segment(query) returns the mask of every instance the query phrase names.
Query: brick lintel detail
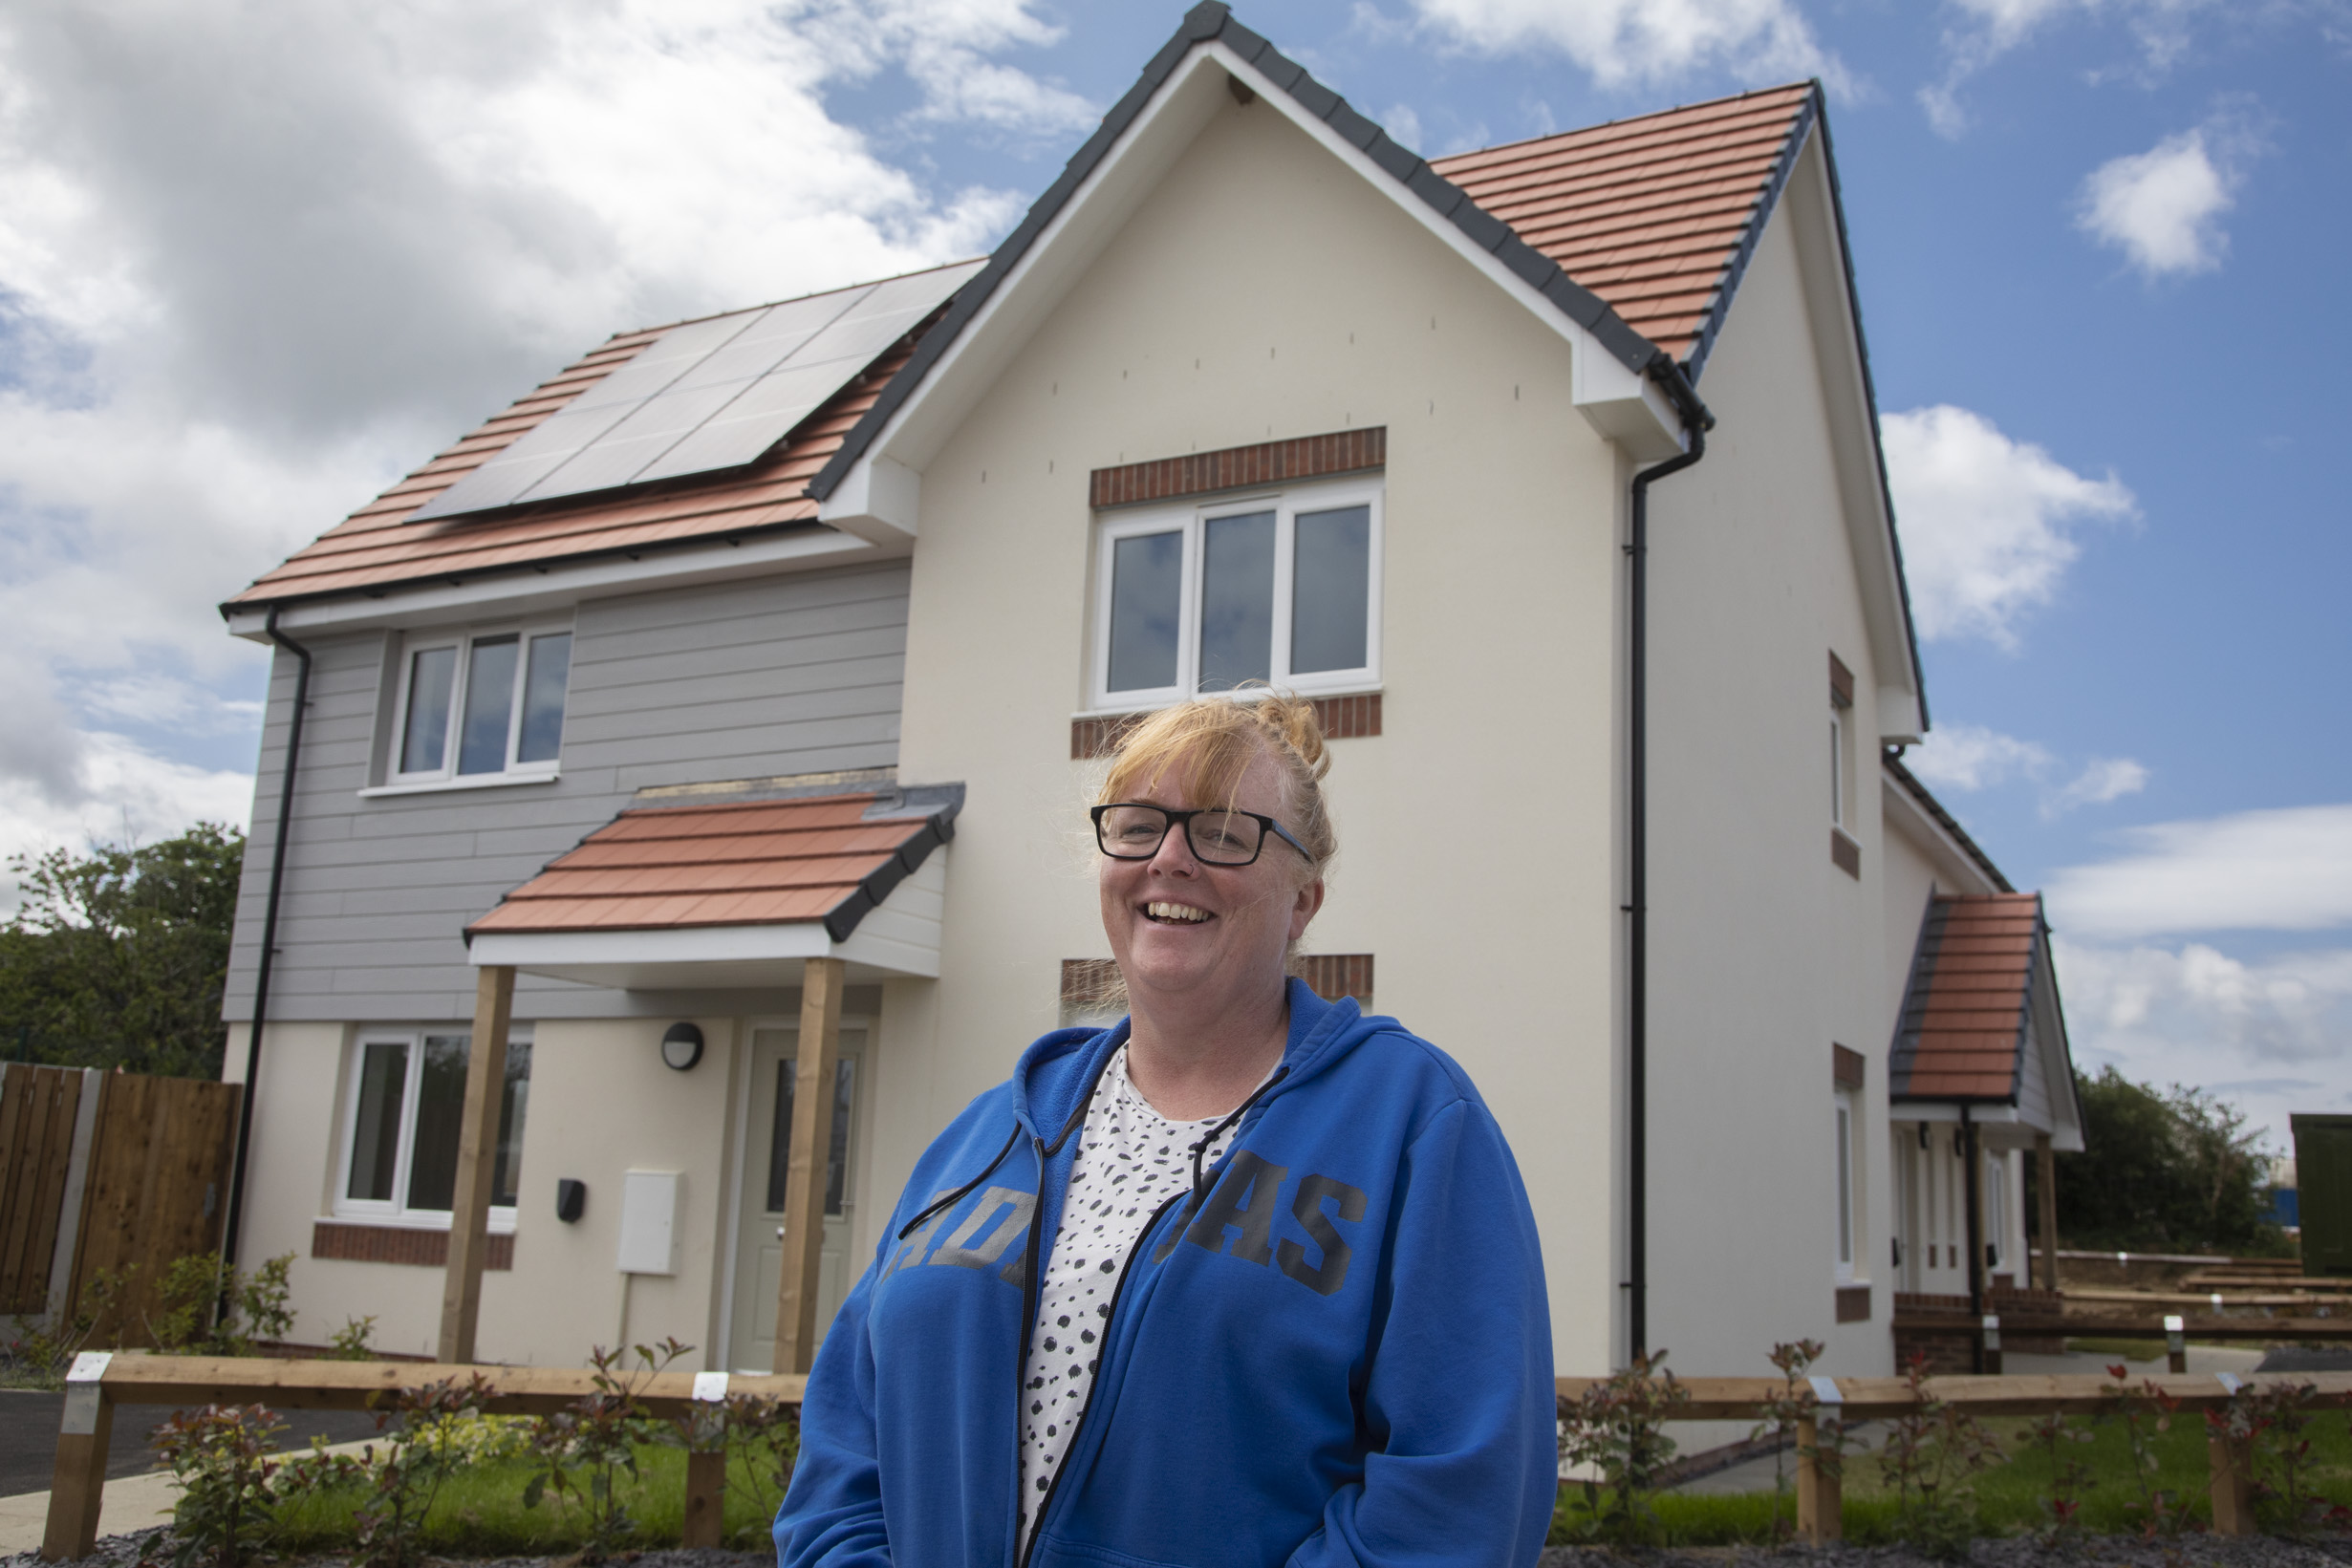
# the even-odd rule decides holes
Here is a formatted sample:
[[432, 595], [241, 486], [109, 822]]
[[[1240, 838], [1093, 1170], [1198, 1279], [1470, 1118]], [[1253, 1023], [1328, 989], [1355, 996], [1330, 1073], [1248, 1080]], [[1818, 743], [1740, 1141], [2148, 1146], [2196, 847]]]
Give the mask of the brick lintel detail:
[[[311, 1252], [313, 1258], [387, 1263], [442, 1268], [447, 1264], [449, 1234], [443, 1230], [319, 1220], [314, 1222]], [[485, 1268], [495, 1271], [512, 1270], [514, 1235], [494, 1233], [488, 1236]]]
[[1386, 460], [1385, 425], [1242, 446], [1092, 470], [1089, 505], [1099, 508], [1175, 499], [1224, 490], [1324, 477], [1384, 467]]

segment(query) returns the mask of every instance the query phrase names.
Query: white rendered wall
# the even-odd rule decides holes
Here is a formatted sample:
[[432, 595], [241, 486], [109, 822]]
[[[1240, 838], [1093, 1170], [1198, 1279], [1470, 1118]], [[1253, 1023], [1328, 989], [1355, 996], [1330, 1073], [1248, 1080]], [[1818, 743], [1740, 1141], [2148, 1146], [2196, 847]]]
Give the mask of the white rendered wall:
[[[1384, 736], [1336, 741], [1330, 785], [1343, 848], [1310, 950], [1375, 954], [1378, 1004], [1460, 1059], [1500, 1118], [1532, 1192], [1550, 1278], [1556, 1355], [1563, 1369], [1604, 1369], [1616, 1354], [1616, 904], [1619, 513], [1623, 489], [1613, 454], [1574, 410], [1565, 343], [1263, 104], [1222, 109], [926, 469], [911, 597], [901, 778], [965, 781], [938, 999], [887, 1026], [887, 1050], [910, 1056], [874, 1143], [894, 1186], [930, 1135], [1057, 1020], [1060, 959], [1106, 956], [1082, 815], [1092, 769], [1068, 760], [1070, 716], [1086, 702], [1090, 468], [1368, 425], [1386, 425]], [[1536, 804], [1548, 832], [1541, 848], [1512, 843], [1493, 813]], [[1432, 813], [1459, 826], [1449, 835], [1394, 830]]]

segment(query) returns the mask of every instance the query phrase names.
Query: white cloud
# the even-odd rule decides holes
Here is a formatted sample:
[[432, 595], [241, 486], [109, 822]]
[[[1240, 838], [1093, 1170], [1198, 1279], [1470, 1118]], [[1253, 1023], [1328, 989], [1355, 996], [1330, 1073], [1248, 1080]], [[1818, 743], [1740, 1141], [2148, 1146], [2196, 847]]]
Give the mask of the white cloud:
[[2352, 925], [2352, 805], [2336, 805], [2255, 811], [2125, 829], [2118, 836], [2127, 849], [2116, 859], [2063, 869], [2049, 882], [2046, 895], [2055, 925], [2085, 938], [2120, 939], [2228, 930], [2312, 931]]
[[2243, 183], [2245, 165], [2259, 149], [2259, 138], [2240, 116], [2222, 115], [2188, 131], [2167, 137], [2147, 152], [2115, 158], [2092, 172], [2084, 181], [2077, 199], [2077, 226], [2099, 242], [2119, 248], [2135, 268], [2151, 279], [2218, 270], [2229, 243], [2219, 219], [2234, 205], [2233, 192]]
[[1409, 104], [1398, 103], [1392, 106], [1379, 117], [1379, 122], [1388, 136], [1400, 146], [1418, 152], [1425, 146], [1423, 126], [1418, 115]]
[[2138, 1080], [2205, 1086], [2224, 1096], [2272, 1130], [2276, 1147], [2287, 1147], [2287, 1115], [2294, 1111], [2352, 1109], [2352, 1091], [2341, 1072], [2344, 1041], [2352, 1035], [2352, 949], [2320, 949], [2246, 960], [2206, 943], [2116, 945], [2078, 940], [2061, 930], [2053, 945], [2077, 1064], [2091, 1072], [2109, 1062]]
[[2208, 12], [2234, 20], [2294, 9], [2276, 5], [2225, 5], [2222, 0], [1949, 0], [1955, 21], [1942, 35], [1947, 67], [1941, 80], [1919, 89], [1917, 97], [1938, 133], [1954, 139], [1967, 129], [1968, 115], [1959, 94], [1967, 80], [2049, 25], [2070, 17], [2122, 19], [2138, 46], [2139, 61], [2133, 74], [2146, 80], [2160, 77], [2190, 49], [2195, 22]]
[[2080, 552], [2072, 529], [2083, 520], [2120, 520], [2137, 515], [2132, 494], [2114, 475], [2091, 480], [2061, 465], [2039, 445], [2013, 440], [1979, 414], [1946, 404], [1884, 416], [1883, 441], [1898, 517], [1911, 606], [1919, 634], [1927, 640], [1981, 635], [2007, 649], [2018, 647], [2017, 624], [2029, 610], [2053, 602], [2065, 569]]
[[1851, 77], [1836, 55], [1822, 48], [1801, 11], [1789, 0], [1412, 0], [1423, 23], [1460, 46], [1491, 54], [1540, 48], [1559, 51], [1587, 72], [1606, 89], [1655, 85], [1715, 68], [1756, 82], [1818, 75], [1838, 92], [1851, 91]]
[[[176, 826], [218, 805], [217, 775], [130, 748], [118, 727], [136, 724], [149, 745], [256, 721], [223, 693], [248, 689], [259, 651], [227, 638], [212, 606], [417, 462], [607, 333], [905, 270], [982, 250], [1021, 205], [1003, 189], [932, 190], [892, 158], [947, 123], [1009, 143], [1063, 135], [1094, 114], [1082, 99], [1004, 58], [1060, 38], [1033, 0], [599, 0], [556, 8], [517, 0], [414, 0], [398, 6], [251, 9], [236, 0], [28, 0], [0, 11], [0, 685], [11, 698], [0, 738], [0, 846], [32, 835], [115, 834], [183, 801]], [[874, 141], [828, 115], [824, 93], [895, 69], [915, 87], [915, 104]]]
[[[60, 800], [20, 777], [0, 777], [0, 868], [19, 854], [34, 855], [58, 847], [80, 850], [97, 842], [147, 842], [175, 834], [199, 820], [248, 827], [255, 780], [250, 773], [195, 767], [160, 757], [119, 735], [98, 730], [80, 737], [71, 800]], [[14, 882], [0, 879], [0, 909], [16, 904]]]
[[2046, 746], [1975, 725], [1957, 723], [1938, 726], [1904, 755], [1907, 767], [1932, 788], [1972, 793], [2021, 781], [2041, 784], [2039, 812], [2047, 820], [2082, 805], [2106, 804], [2144, 788], [2149, 775], [2146, 766], [2131, 759], [2091, 759], [2061, 785], [2050, 783], [2061, 763]]

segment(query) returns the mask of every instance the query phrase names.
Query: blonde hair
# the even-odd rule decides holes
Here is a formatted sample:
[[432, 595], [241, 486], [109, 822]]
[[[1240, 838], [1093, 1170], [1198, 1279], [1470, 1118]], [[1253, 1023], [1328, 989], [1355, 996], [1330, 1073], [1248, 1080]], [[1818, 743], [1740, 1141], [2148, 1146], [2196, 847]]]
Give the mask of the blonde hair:
[[1274, 762], [1283, 781], [1282, 824], [1308, 852], [1312, 870], [1303, 882], [1325, 873], [1338, 848], [1323, 787], [1331, 762], [1313, 702], [1287, 693], [1268, 689], [1249, 695], [1199, 698], [1159, 710], [1127, 726], [1115, 739], [1097, 804], [1129, 799], [1171, 771], [1191, 765], [1197, 800], [1233, 805], [1242, 777], [1261, 752]]

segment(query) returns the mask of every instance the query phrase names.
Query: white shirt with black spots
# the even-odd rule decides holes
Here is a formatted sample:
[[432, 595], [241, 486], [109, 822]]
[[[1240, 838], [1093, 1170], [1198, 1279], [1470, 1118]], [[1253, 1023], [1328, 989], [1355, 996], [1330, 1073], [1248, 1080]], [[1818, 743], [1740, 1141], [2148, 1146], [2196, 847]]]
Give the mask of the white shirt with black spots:
[[[1022, 1415], [1021, 1543], [1025, 1546], [1083, 1411], [1096, 1367], [1103, 1329], [1122, 1269], [1152, 1216], [1171, 1197], [1188, 1191], [1194, 1175], [1193, 1145], [1223, 1118], [1178, 1123], [1160, 1116], [1127, 1078], [1127, 1046], [1120, 1045], [1099, 1079], [1085, 1119], [1029, 1348]], [[1203, 1171], [1219, 1159], [1234, 1136], [1227, 1128], [1200, 1156]]]

